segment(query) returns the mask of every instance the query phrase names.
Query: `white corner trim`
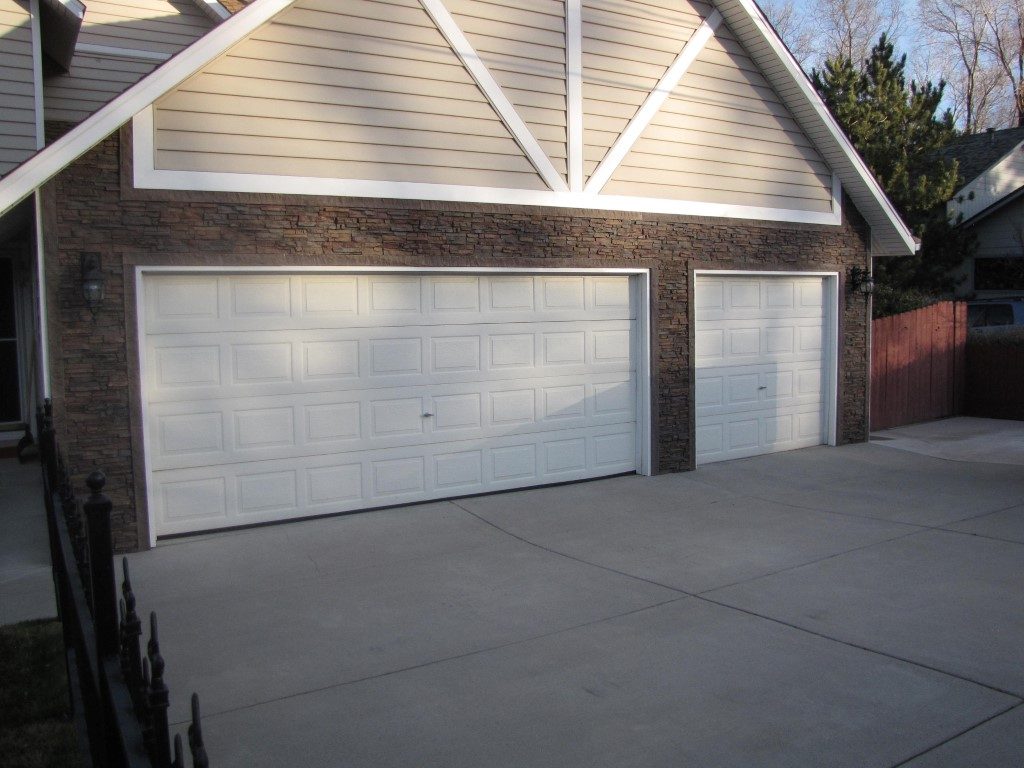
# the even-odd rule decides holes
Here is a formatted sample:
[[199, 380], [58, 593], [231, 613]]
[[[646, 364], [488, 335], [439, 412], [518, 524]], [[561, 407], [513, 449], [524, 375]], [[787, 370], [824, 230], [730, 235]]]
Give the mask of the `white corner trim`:
[[133, 174], [136, 187], [139, 187], [140, 171], [144, 174], [152, 173], [155, 162], [155, 132], [154, 106], [150, 104], [133, 117], [132, 124], [132, 142]]
[[35, 146], [37, 151], [45, 147], [44, 96], [44, 86], [42, 69], [41, 22], [39, 0], [30, 0], [32, 61], [33, 77], [33, 87]]
[[441, 0], [420, 0], [421, 4], [471, 75], [547, 185], [554, 191], [568, 191], [567, 185], [499, 85], [478, 55]]
[[583, 188], [583, 148], [584, 142], [582, 80], [582, 0], [566, 0], [566, 51], [567, 147], [569, 188], [573, 192], [581, 192]]
[[163, 170], [154, 168], [153, 109], [141, 110], [133, 122], [133, 162], [135, 188], [190, 191], [241, 192], [271, 194], [423, 200], [469, 203], [517, 205], [593, 210], [639, 212], [826, 225], [838, 225], [841, 221], [836, 211], [822, 212], [666, 199], [565, 192], [424, 183], [212, 172]]
[[832, 209], [837, 218], [837, 223], [842, 223], [842, 185], [841, 180], [838, 175], [833, 170], [832, 175]]
[[38, 310], [39, 348], [37, 353], [40, 364], [41, 391], [43, 398], [51, 397], [47, 293], [44, 238], [42, 208], [42, 196], [40, 190], [36, 189], [33, 193], [34, 212], [36, 276], [38, 293]]
[[885, 216], [909, 252], [914, 253], [918, 251], [919, 245], [878, 182], [836, 121], [793, 56], [763, 15], [754, 0], [730, 0], [738, 5], [745, 13], [764, 41], [768, 44], [796, 87], [837, 144], [842, 154], [850, 164], [852, 170], [878, 203]]
[[231, 17], [232, 14], [222, 5], [216, 0], [193, 0], [196, 6], [200, 8], [206, 16], [216, 23], [218, 23]]
[[80, 54], [151, 61], [164, 62], [173, 57], [170, 53], [109, 46], [85, 43], [78, 43], [75, 49], [75, 54]]
[[665, 102], [695, 59], [723, 21], [722, 15], [716, 8], [701, 24], [686, 43], [653, 90], [648, 95], [643, 104], [617, 139], [588, 181], [584, 190], [595, 194], [602, 189]]
[[16, 168], [0, 180], [0, 216], [29, 195], [40, 186], [166, 92], [179, 84], [255, 29], [292, 4], [295, 0], [258, 0], [218, 26], [99, 110], [59, 139]]

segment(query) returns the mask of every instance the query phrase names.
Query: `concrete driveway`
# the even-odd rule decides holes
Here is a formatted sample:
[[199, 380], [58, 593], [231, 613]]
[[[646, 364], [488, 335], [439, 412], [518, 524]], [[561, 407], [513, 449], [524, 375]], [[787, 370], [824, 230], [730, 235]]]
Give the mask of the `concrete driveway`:
[[[872, 444], [813, 449], [709, 466], [695, 472], [651, 478], [632, 476], [173, 541], [131, 558], [141, 609], [158, 611], [176, 721], [184, 721], [189, 691], [199, 691], [212, 766], [473, 766], [914, 766], [1022, 766], [1024, 759], [1024, 471], [1019, 464], [931, 457], [894, 447], [906, 434], [894, 429]], [[1024, 423], [1006, 441], [1024, 457]]]

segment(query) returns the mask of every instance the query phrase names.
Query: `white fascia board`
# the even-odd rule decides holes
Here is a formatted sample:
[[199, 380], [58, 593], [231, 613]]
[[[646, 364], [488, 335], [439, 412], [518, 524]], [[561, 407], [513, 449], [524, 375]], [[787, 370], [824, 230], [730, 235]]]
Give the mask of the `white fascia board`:
[[[715, 0], [715, 4], [722, 12], [733, 31], [752, 55], [766, 43], [774, 62], [781, 66], [785, 82], [780, 84], [774, 67], [758, 64], [801, 125], [843, 182], [844, 186], [873, 228], [884, 226], [890, 228], [895, 236], [881, 239], [894, 244], [884, 249], [889, 253], [877, 255], [907, 255], [917, 252], [919, 244], [838, 124], [791, 53], [752, 0]], [[825, 128], [825, 146], [821, 140], [815, 141], [815, 131], [807, 130], [811, 120]], [[793, 105], [794, 94], [799, 97], [801, 103]], [[809, 109], [812, 120], [805, 116]]]
[[216, 23], [219, 23], [231, 17], [232, 14], [217, 0], [193, 0], [196, 6], [200, 8], [206, 16]]
[[955, 193], [953, 197], [947, 204], [947, 210], [952, 216], [963, 215], [962, 223], [967, 222], [996, 205], [1003, 199], [1024, 187], [1024, 140], [1016, 145], [994, 164]]
[[175, 87], [250, 33], [292, 4], [295, 0], [257, 0], [225, 21], [134, 85], [56, 141], [20, 165], [0, 180], [0, 215], [6, 212], [71, 163], [165, 93]]
[[691, 216], [830, 225], [837, 225], [842, 222], [835, 210], [823, 213], [797, 210], [652, 198], [605, 195], [582, 192], [516, 189], [423, 183], [211, 172], [161, 170], [153, 168], [153, 109], [141, 111], [133, 123], [133, 150], [134, 186], [139, 189], [260, 193], [359, 198], [425, 200], [452, 202], [570, 208], [598, 211], [642, 212]]

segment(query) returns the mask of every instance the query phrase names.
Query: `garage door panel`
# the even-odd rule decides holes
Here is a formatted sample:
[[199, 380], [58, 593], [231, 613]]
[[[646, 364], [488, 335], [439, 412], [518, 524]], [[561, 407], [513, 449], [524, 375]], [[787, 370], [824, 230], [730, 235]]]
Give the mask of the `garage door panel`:
[[227, 332], [218, 335], [219, 344], [212, 345], [210, 334], [152, 334], [149, 341], [147, 398], [152, 402], [238, 397], [422, 384], [431, 386], [470, 381], [492, 381], [545, 376], [565, 376], [633, 370], [631, 321], [606, 321], [462, 326], [457, 336], [447, 329], [430, 327], [396, 331], [355, 329]]
[[818, 445], [822, 442], [821, 411], [815, 403], [789, 409], [785, 412], [767, 413], [760, 409], [722, 414], [703, 419], [697, 429], [698, 463], [747, 457], [768, 453]]
[[826, 325], [825, 281], [820, 277], [698, 275], [696, 283], [696, 430], [698, 463], [720, 460], [819, 444], [825, 440]]
[[774, 277], [744, 279], [735, 277], [709, 278], [701, 275], [696, 292], [695, 317], [699, 320], [731, 320], [809, 318], [821, 317], [824, 305], [824, 294], [823, 281], [817, 277], [798, 278]]
[[695, 311], [695, 319], [700, 320], [720, 321], [725, 322], [734, 321], [739, 322], [763, 319], [781, 320], [802, 319], [811, 320], [822, 317], [821, 307], [809, 306], [794, 309], [778, 308], [771, 309], [753, 308], [746, 308], [715, 310], [705, 310]]
[[783, 414], [795, 410], [810, 408], [818, 411], [820, 404], [820, 398], [809, 397], [801, 399], [792, 399], [784, 403], [767, 403], [763, 400], [718, 407], [710, 407], [701, 412], [701, 424], [709, 423], [713, 420], [731, 415], [745, 415], [761, 413]]
[[184, 468], [212, 462], [223, 463], [317, 455], [327, 451], [342, 453], [367, 447], [378, 448], [558, 430], [583, 426], [634, 422], [637, 390], [630, 374], [603, 374], [577, 378], [573, 383], [552, 385], [545, 379], [460, 384], [447, 386], [445, 395], [432, 395], [414, 387], [349, 392], [294, 395], [284, 407], [279, 397], [260, 397], [152, 404], [149, 411], [150, 441], [156, 450], [149, 461], [154, 469]]
[[368, 450], [341, 457], [333, 455], [260, 461], [153, 472], [151, 495], [155, 518], [162, 535], [240, 525], [511, 488], [635, 471], [636, 424], [629, 423], [529, 435], [513, 435], [483, 440], [452, 441], [420, 448], [409, 446], [398, 449]]
[[778, 325], [779, 320], [763, 321], [760, 327], [753, 325], [753, 321], [745, 321], [737, 327], [727, 327], [725, 322], [707, 321], [695, 333], [696, 344], [695, 357], [698, 368], [739, 365], [767, 362], [778, 364], [800, 361], [819, 361], [823, 359], [823, 343], [820, 319], [808, 321], [815, 325], [802, 325], [795, 322], [788, 325]]
[[149, 333], [182, 333], [220, 331], [253, 331], [271, 327], [286, 329], [318, 328], [341, 322], [352, 328], [419, 325], [447, 325], [605, 319], [635, 319], [636, 313], [628, 276], [440, 275], [436, 276], [378, 275], [267, 275], [163, 275], [145, 284], [146, 326]]
[[806, 362], [794, 362], [784, 365], [760, 365], [719, 367], [698, 371], [696, 377], [696, 404], [701, 414], [712, 415], [732, 410], [738, 411], [769, 408], [781, 409], [794, 405], [820, 403], [822, 398], [821, 361]]

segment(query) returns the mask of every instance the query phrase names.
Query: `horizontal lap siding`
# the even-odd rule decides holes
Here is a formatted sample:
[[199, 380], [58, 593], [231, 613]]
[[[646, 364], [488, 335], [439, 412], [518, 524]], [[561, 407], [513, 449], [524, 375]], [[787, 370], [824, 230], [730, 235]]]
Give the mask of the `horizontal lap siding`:
[[[799, 210], [827, 213], [831, 210], [831, 172], [769, 85], [728, 29], [722, 26], [699, 55], [604, 189], [605, 193]], [[597, 148], [590, 147], [589, 161], [599, 160]]]
[[[413, 0], [348, 2], [343, 13], [329, 0], [306, 0], [287, 10], [158, 102], [156, 112], [156, 167], [162, 169], [302, 176], [544, 189], [542, 180], [421, 6]], [[537, 130], [538, 140], [564, 144], [564, 97], [537, 90], [557, 75], [558, 56], [548, 56], [536, 72], [516, 76], [523, 89], [510, 97], [524, 104], [523, 115], [529, 121], [539, 119], [547, 130]], [[511, 73], [525, 68], [516, 61], [523, 46], [543, 47], [514, 41], [508, 46], [493, 46], [495, 59]], [[555, 167], [565, 170], [564, 148]]]
[[607, 0], [584, 0], [582, 9], [583, 43], [584, 176], [589, 177], [696, 29], [710, 12], [710, 7], [699, 3], [682, 2], [673, 8], [667, 3], [642, 3], [631, 0], [614, 4]]
[[1019, 256], [1024, 245], [1024, 200], [1018, 200], [997, 211], [973, 227], [979, 244], [975, 257], [996, 257]]
[[494, 2], [479, 0], [447, 0], [446, 5], [487, 68], [516, 108], [558, 171], [565, 177], [567, 172], [565, 53], [565, 11], [563, 2], [556, 0], [498, 0]]
[[6, 174], [33, 153], [36, 147], [32, 52], [31, 18], [28, 12], [12, 0], [0, 0], [0, 135], [3, 147], [0, 151], [0, 175]]
[[[192, 0], [90, 0], [78, 39], [78, 45], [102, 46], [172, 56], [207, 33], [213, 24]], [[74, 54], [69, 73], [48, 78], [45, 85], [46, 120], [80, 122], [156, 68], [162, 62], [129, 55], [107, 55], [81, 51]]]

